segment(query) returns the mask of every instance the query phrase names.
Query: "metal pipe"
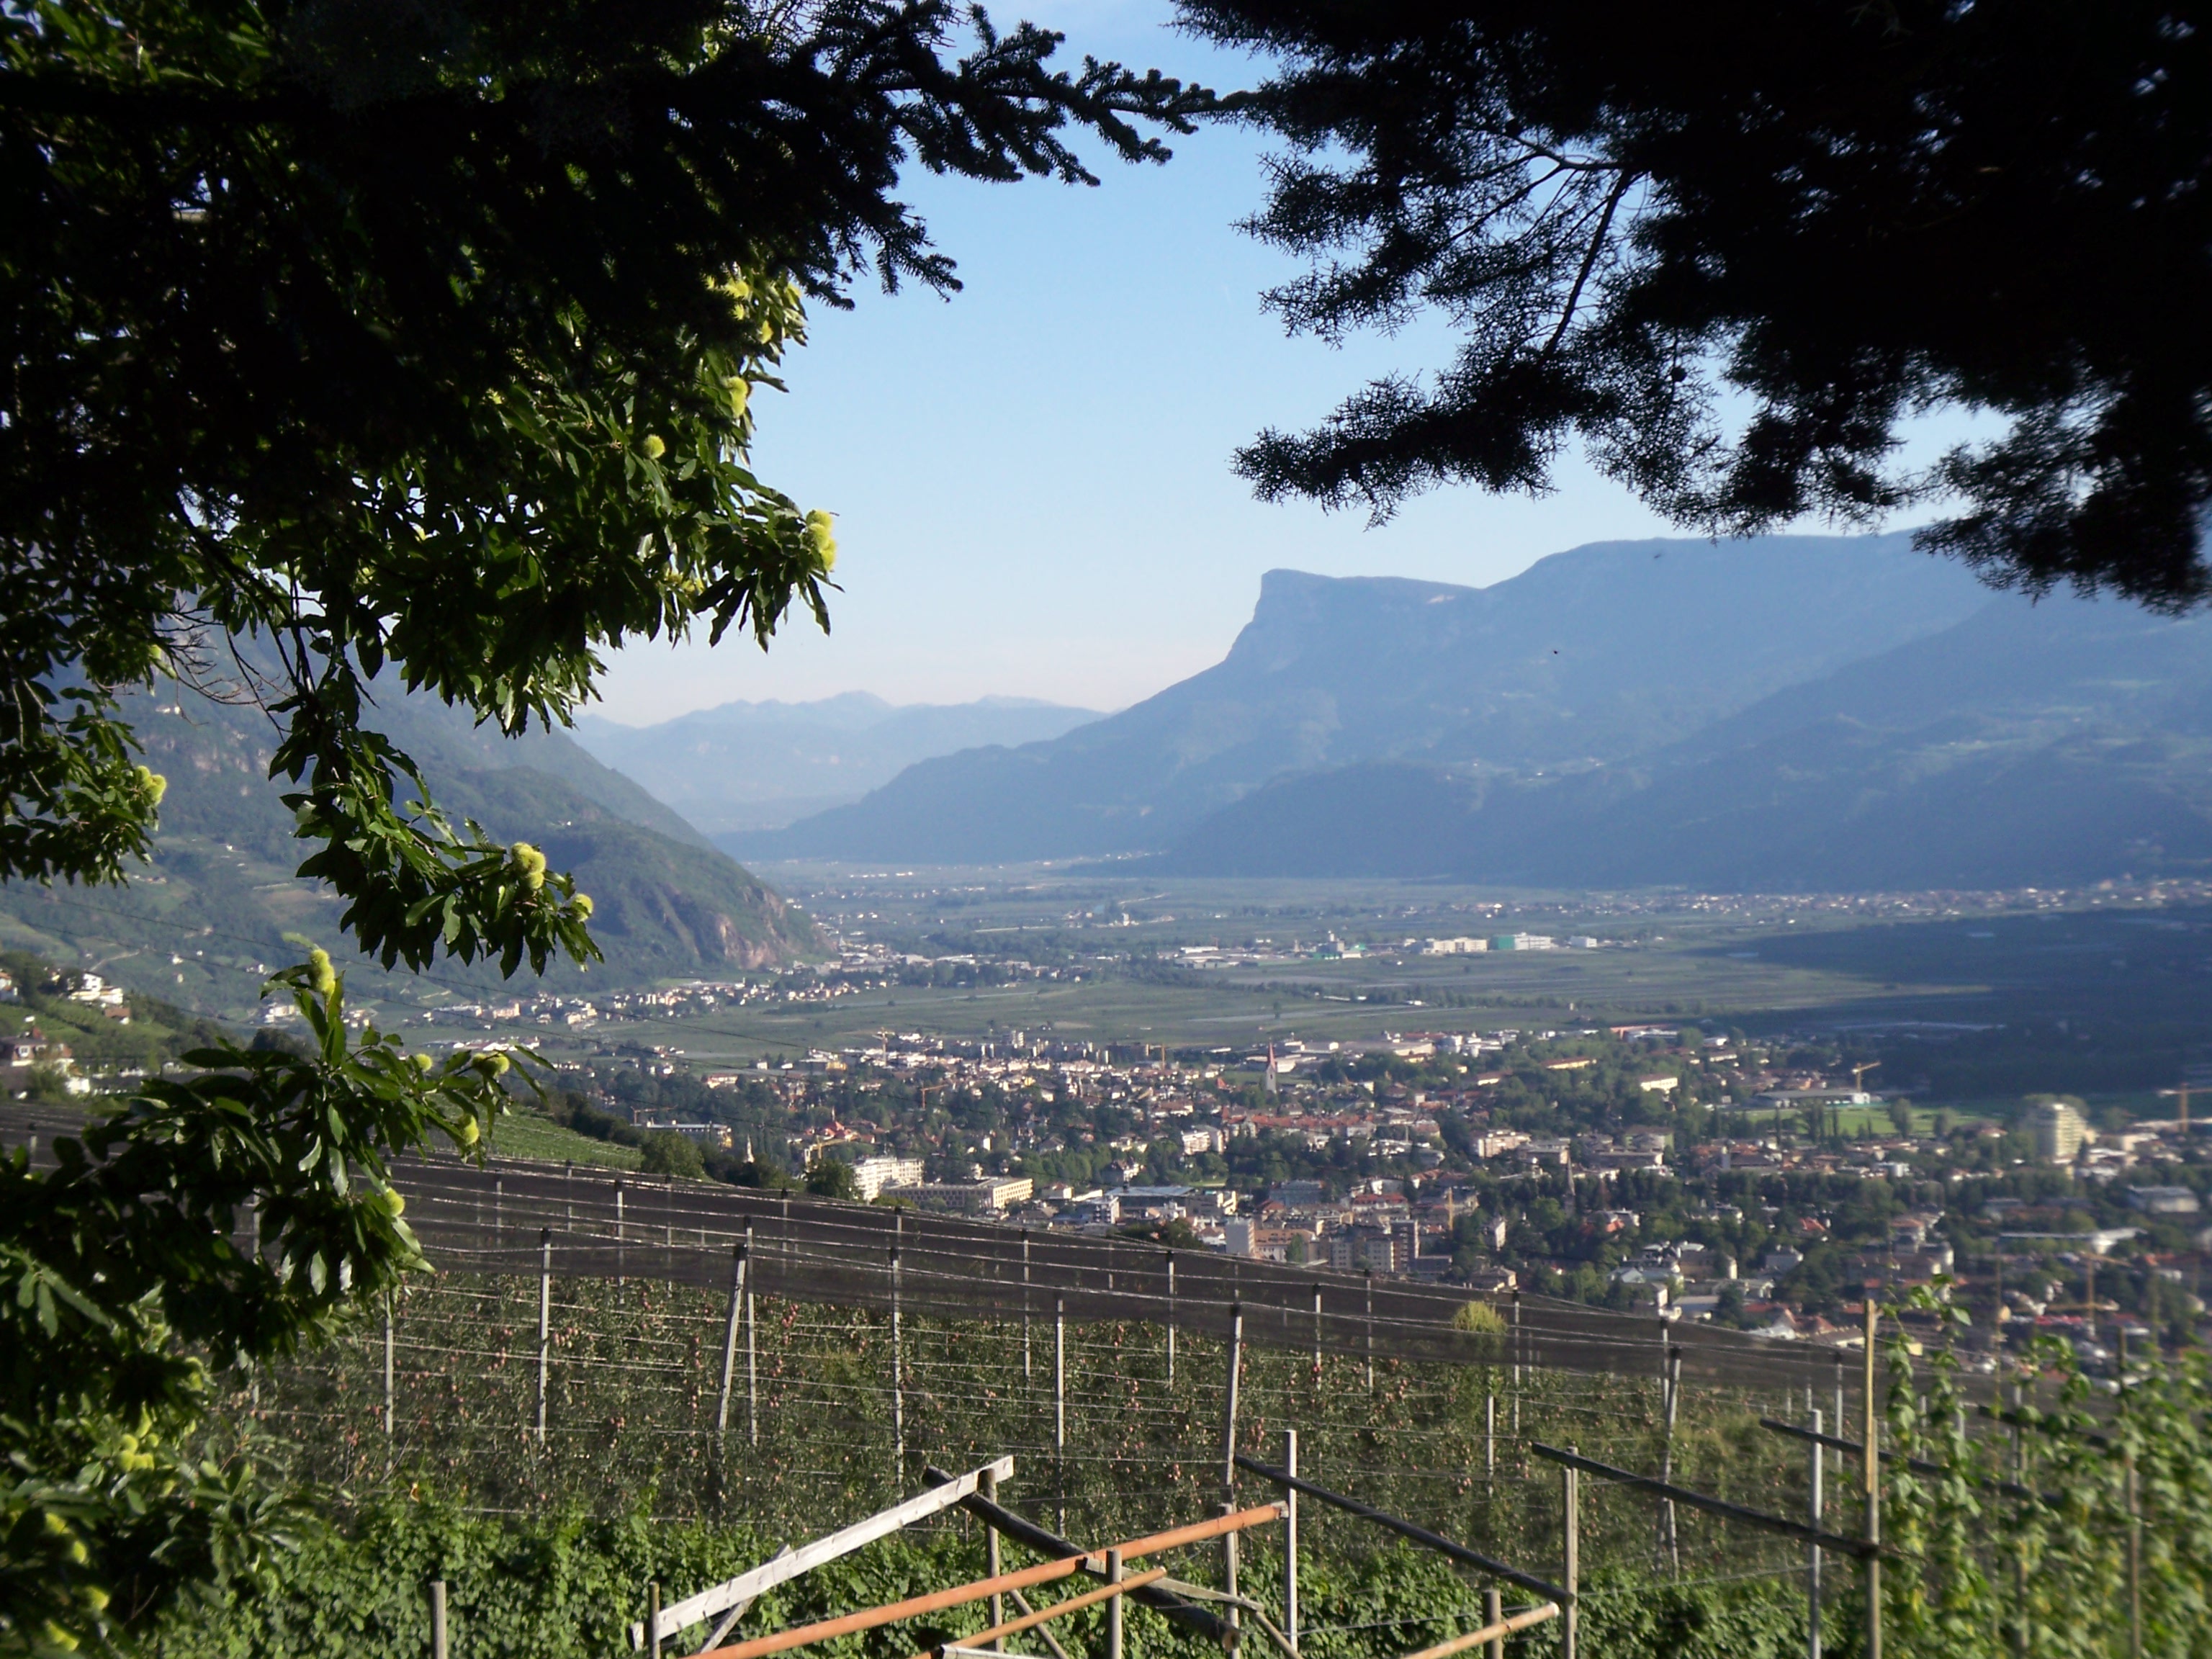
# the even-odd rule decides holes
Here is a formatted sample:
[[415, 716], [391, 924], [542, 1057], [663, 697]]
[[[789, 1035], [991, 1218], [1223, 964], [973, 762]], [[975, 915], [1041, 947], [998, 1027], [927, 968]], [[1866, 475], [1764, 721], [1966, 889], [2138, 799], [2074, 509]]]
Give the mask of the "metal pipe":
[[1814, 1528], [1785, 1517], [1770, 1515], [1580, 1455], [1571, 1449], [1564, 1450], [1534, 1442], [1529, 1449], [1540, 1457], [1588, 1473], [1608, 1482], [1672, 1498], [1686, 1506], [1821, 1546], [1831, 1550], [1863, 1556], [1881, 1547]]
[[1562, 1586], [1467, 1547], [1415, 1523], [1317, 1486], [1310, 1481], [1239, 1454], [1240, 1467], [1289, 1490], [1294, 1490], [1398, 1534], [1462, 1564], [1551, 1599], [1566, 1598], [1570, 1594]]

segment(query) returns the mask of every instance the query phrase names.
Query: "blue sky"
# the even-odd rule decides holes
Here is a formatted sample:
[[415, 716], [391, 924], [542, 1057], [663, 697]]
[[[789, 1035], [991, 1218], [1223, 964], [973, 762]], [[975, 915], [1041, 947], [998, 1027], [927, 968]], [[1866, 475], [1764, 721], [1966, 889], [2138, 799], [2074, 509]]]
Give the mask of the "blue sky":
[[[1385, 528], [1369, 530], [1364, 514], [1259, 503], [1228, 468], [1231, 451], [1262, 426], [1310, 424], [1374, 373], [1441, 364], [1446, 340], [1430, 330], [1332, 348], [1285, 335], [1258, 295], [1297, 267], [1232, 228], [1261, 199], [1262, 145], [1239, 131], [1211, 130], [1182, 140], [1164, 167], [1100, 162], [1096, 190], [1039, 181], [996, 187], [911, 177], [905, 191], [959, 267], [965, 289], [947, 301], [913, 289], [889, 298], [864, 287], [852, 312], [816, 312], [808, 345], [788, 362], [788, 394], [760, 396], [756, 465], [769, 483], [839, 515], [840, 582], [830, 637], [797, 623], [765, 655], [745, 641], [626, 651], [606, 677], [605, 714], [635, 724], [739, 698], [799, 700], [862, 690], [899, 702], [951, 702], [996, 693], [1116, 708], [1217, 661], [1249, 612], [1262, 571], [1277, 567], [1488, 585], [1548, 553], [1592, 540], [1674, 532], [1620, 489], [1570, 463], [1554, 495], [1536, 501], [1455, 489], [1422, 497]], [[1252, 79], [1249, 68], [1166, 29], [1155, 0], [1050, 0], [1021, 13], [1066, 33], [1071, 56], [1087, 51], [1226, 87]]]

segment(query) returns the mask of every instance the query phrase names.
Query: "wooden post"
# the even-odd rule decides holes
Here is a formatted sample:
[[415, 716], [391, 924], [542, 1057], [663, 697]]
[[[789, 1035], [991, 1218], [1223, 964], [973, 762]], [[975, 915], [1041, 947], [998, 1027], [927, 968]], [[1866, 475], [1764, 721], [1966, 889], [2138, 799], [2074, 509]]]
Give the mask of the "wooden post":
[[[987, 1523], [985, 1528], [986, 1557], [986, 1577], [992, 1579], [1000, 1577], [1003, 1571], [1000, 1536], [995, 1526]], [[980, 1493], [988, 1503], [996, 1504], [998, 1496], [996, 1470], [992, 1468], [982, 1471], [979, 1482]], [[1003, 1595], [994, 1592], [989, 1601], [990, 1625], [994, 1627], [1005, 1622]], [[1004, 1639], [993, 1638], [990, 1645], [994, 1651], [1004, 1651]]]
[[731, 1288], [726, 1321], [725, 1341], [716, 1419], [718, 1441], [726, 1440], [733, 1384], [737, 1341], [742, 1318], [747, 1262], [747, 1247], [742, 1243], [733, 1247]]
[[[1123, 1659], [1124, 1597], [1118, 1595], [1107, 1598], [1107, 1659]], [[1124, 1577], [1121, 1552], [1116, 1548], [1109, 1548], [1106, 1553], [1106, 1583], [1110, 1585], [1120, 1585]]]
[[546, 1442], [550, 1375], [550, 1290], [552, 1253], [552, 1234], [550, 1227], [541, 1229], [541, 1267], [538, 1314], [538, 1352], [536, 1396], [535, 1437], [541, 1448]]
[[[1284, 1633], [1290, 1659], [1297, 1659], [1300, 1646], [1299, 1585], [1299, 1538], [1298, 1492], [1294, 1486], [1285, 1490], [1284, 1577]], [[1287, 1427], [1284, 1432], [1284, 1469], [1293, 1479], [1299, 1475], [1297, 1430]]]
[[[1876, 1376], [1875, 1339], [1878, 1316], [1871, 1289], [1864, 1292], [1863, 1305], [1863, 1472], [1867, 1540], [1870, 1545], [1881, 1542], [1879, 1419], [1875, 1396]], [[1870, 1550], [1863, 1560], [1867, 1593], [1867, 1630], [1863, 1659], [1881, 1659], [1881, 1565], [1879, 1553]]]
[[[1561, 1614], [1562, 1659], [1577, 1659], [1578, 1646], [1579, 1505], [1579, 1471], [1570, 1466], [1562, 1466], [1562, 1503], [1563, 1587], [1570, 1593]], [[1578, 1447], [1571, 1445], [1567, 1449], [1578, 1455]]]
[[760, 1437], [759, 1403], [757, 1369], [757, 1297], [752, 1265], [754, 1259], [752, 1223], [747, 1220], [744, 1244], [747, 1265], [744, 1301], [745, 1340], [748, 1386], [748, 1443], [757, 1448]]
[[[1818, 1544], [1808, 1547], [1808, 1659], [1822, 1659], [1822, 1556]], [[1808, 1523], [1816, 1529], [1825, 1528], [1824, 1482], [1825, 1449], [1816, 1440], [1808, 1447]], [[1816, 1407], [1810, 1412], [1810, 1426], [1816, 1437], [1824, 1431], [1824, 1414]]]
[[1166, 1382], [1171, 1392], [1175, 1382], [1176, 1346], [1176, 1265], [1174, 1251], [1170, 1249], [1166, 1255], [1167, 1308], [1166, 1334]]
[[386, 1447], [386, 1472], [388, 1478], [393, 1472], [396, 1458], [393, 1304], [392, 1293], [387, 1293], [384, 1306], [383, 1334], [384, 1426]]
[[[1226, 1381], [1224, 1410], [1224, 1472], [1222, 1514], [1236, 1513], [1236, 1455], [1243, 1316], [1240, 1303], [1231, 1303], [1231, 1328], [1226, 1359]], [[1231, 1597], [1238, 1594], [1239, 1553], [1236, 1532], [1224, 1533], [1224, 1588]], [[1232, 1627], [1241, 1625], [1240, 1610], [1232, 1603], [1227, 1605], [1226, 1616]]]
[[[1503, 1623], [1502, 1595], [1498, 1589], [1493, 1586], [1485, 1591], [1485, 1622], [1486, 1626], [1495, 1628]], [[1492, 1638], [1487, 1645], [1487, 1659], [1504, 1659], [1504, 1650], [1503, 1633]]]
[[447, 1586], [443, 1579], [435, 1579], [429, 1582], [428, 1593], [431, 1632], [431, 1659], [449, 1659]]
[[648, 1581], [647, 1621], [647, 1650], [651, 1659], [661, 1659], [662, 1640], [660, 1627], [661, 1595], [659, 1582], [656, 1578]]

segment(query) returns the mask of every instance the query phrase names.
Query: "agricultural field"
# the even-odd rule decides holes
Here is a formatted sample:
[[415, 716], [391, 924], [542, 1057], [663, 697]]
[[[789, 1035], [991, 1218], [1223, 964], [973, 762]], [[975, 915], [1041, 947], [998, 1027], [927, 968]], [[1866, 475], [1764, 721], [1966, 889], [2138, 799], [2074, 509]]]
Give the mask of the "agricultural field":
[[[1146, 1324], [947, 1321], [762, 1298], [724, 1421], [719, 1373], [728, 1309], [720, 1296], [644, 1279], [554, 1281], [545, 1434], [536, 1433], [537, 1279], [453, 1273], [402, 1297], [387, 1335], [374, 1316], [316, 1355], [240, 1386], [231, 1411], [289, 1448], [293, 1474], [346, 1495], [344, 1515], [267, 1594], [178, 1626], [158, 1650], [172, 1656], [413, 1653], [423, 1638], [418, 1583], [441, 1575], [456, 1595], [457, 1653], [610, 1654], [652, 1577], [682, 1594], [919, 1490], [925, 1464], [959, 1471], [1011, 1453], [1017, 1470], [1001, 1500], [1060, 1535], [1094, 1544], [1204, 1516], [1220, 1500], [1228, 1352], [1220, 1340]], [[1280, 1462], [1285, 1429], [1297, 1429], [1301, 1474], [1550, 1580], [1562, 1576], [1563, 1477], [1538, 1448], [1558, 1445], [1771, 1516], [1805, 1517], [1811, 1453], [1761, 1419], [1862, 1432], [1856, 1378], [1844, 1403], [1738, 1387], [1683, 1384], [1670, 1431], [1657, 1363], [1596, 1375], [1322, 1353], [1252, 1344], [1240, 1355], [1237, 1447], [1256, 1460]], [[2056, 1416], [2018, 1442], [1933, 1371], [1892, 1352], [1882, 1405], [1888, 1449], [1940, 1456], [1954, 1478], [1893, 1473], [1886, 1534], [1899, 1545], [1885, 1604], [1891, 1651], [1911, 1658], [2107, 1650], [2051, 1644], [2086, 1613], [2106, 1635], [2126, 1629], [2128, 1502], [2146, 1503], [2139, 1581], [2148, 1654], [2202, 1653], [2197, 1516], [2209, 1499], [2200, 1393], [2144, 1382], [2119, 1410], [2039, 1390]], [[1682, 1505], [1673, 1515], [1647, 1493], [1583, 1476], [1577, 1497], [1583, 1653], [1754, 1659], [1803, 1650], [1807, 1613], [1802, 1546]], [[1309, 1499], [1301, 1516], [1302, 1650], [1322, 1659], [1389, 1659], [1480, 1624], [1480, 1578]], [[764, 1599], [731, 1639], [981, 1575], [977, 1531], [956, 1515], [914, 1529]], [[977, 1627], [978, 1609], [824, 1647], [836, 1659], [891, 1659]], [[1849, 1563], [1828, 1556], [1826, 1650], [1856, 1654], [1865, 1611]], [[1274, 1533], [1249, 1540], [1239, 1589], [1262, 1607], [1279, 1607], [1283, 1557]], [[1130, 1653], [1197, 1655], [1204, 1645], [1139, 1608], [1129, 1615]], [[1860, 1531], [1847, 1461], [1829, 1454], [1825, 1525], [1845, 1537]], [[2040, 1504], [1999, 1500], [1986, 1482], [2019, 1472], [2055, 1492]], [[1181, 1577], [1218, 1585], [1218, 1556], [1194, 1547], [1173, 1563]], [[2099, 1444], [2126, 1444], [2146, 1472], [2133, 1499]], [[1069, 1650], [1097, 1651], [1098, 1624], [1078, 1618], [1061, 1631]], [[1557, 1651], [1557, 1630], [1538, 1627], [1511, 1644], [1518, 1655]], [[1268, 1483], [1245, 1475], [1236, 1501], [1264, 1502]]]

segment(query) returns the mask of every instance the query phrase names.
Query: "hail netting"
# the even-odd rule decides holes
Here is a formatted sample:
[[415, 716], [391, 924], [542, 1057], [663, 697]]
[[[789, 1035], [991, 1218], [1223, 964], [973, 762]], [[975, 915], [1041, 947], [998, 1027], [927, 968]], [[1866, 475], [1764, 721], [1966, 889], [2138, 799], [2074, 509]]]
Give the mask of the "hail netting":
[[[794, 1194], [499, 1159], [486, 1167], [427, 1158], [400, 1163], [394, 1181], [409, 1201], [408, 1218], [433, 1258], [452, 1271], [536, 1274], [541, 1265], [541, 1233], [550, 1231], [555, 1272], [562, 1277], [655, 1279], [711, 1290], [727, 1287], [732, 1249], [753, 1230], [749, 1278], [757, 1294], [798, 1303], [887, 1311], [892, 1304], [891, 1249], [900, 1252], [898, 1299], [908, 1315], [1004, 1323], [1051, 1319], [1059, 1303], [1073, 1322], [1137, 1322], [1225, 1338], [1232, 1304], [1242, 1304], [1248, 1345], [1402, 1360], [1654, 1376], [1668, 1344], [1680, 1349], [1682, 1376], [1697, 1381], [1768, 1390], [1832, 1388], [1840, 1358], [1835, 1351], [1771, 1340], [1528, 1296], [1479, 1297], [1469, 1291], [1116, 1239], [862, 1206]], [[1492, 1304], [1509, 1327], [1502, 1334], [1457, 1331], [1453, 1316], [1475, 1298]]]

